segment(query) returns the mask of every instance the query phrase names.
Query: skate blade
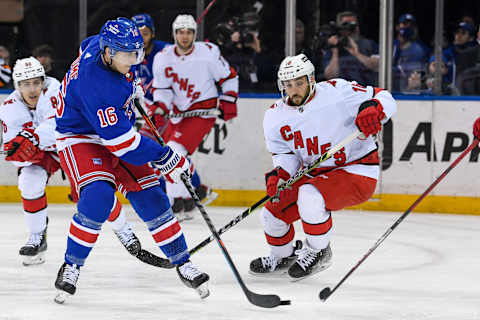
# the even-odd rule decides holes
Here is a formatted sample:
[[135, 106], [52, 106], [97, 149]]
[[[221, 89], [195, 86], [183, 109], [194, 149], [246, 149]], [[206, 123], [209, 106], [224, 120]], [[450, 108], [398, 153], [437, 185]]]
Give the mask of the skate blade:
[[185, 220], [185, 214], [182, 212], [177, 212], [179, 213], [174, 213], [174, 215], [179, 223], [180, 222], [181, 222]]
[[207, 298], [210, 294], [209, 288], [208, 287], [208, 283], [204, 283], [199, 286], [200, 287], [195, 288], [195, 289], [199, 295], [201, 299], [203, 299]]
[[45, 263], [44, 252], [41, 252], [34, 256], [24, 256], [23, 255], [24, 259], [22, 263], [25, 266], [37, 265]]
[[328, 263], [323, 265], [312, 271], [313, 272], [303, 277], [298, 278], [294, 278], [288, 275], [289, 280], [292, 282], [296, 282], [312, 276], [315, 274], [325, 270], [325, 269], [329, 268], [332, 264], [331, 262]]
[[201, 202], [203, 206], [206, 206], [211, 203], [219, 197], [218, 193], [211, 191]]
[[193, 211], [195, 210], [190, 211], [192, 212], [185, 213], [184, 211], [184, 217], [183, 221], [193, 220], [194, 218]]
[[284, 279], [287, 274], [287, 270], [283, 271], [272, 272], [264, 273], [255, 273], [250, 270], [248, 271], [250, 275], [261, 278], [276, 279]]
[[57, 289], [57, 294], [54, 300], [57, 304], [63, 304], [71, 294], [68, 293], [64, 291], [58, 290]]

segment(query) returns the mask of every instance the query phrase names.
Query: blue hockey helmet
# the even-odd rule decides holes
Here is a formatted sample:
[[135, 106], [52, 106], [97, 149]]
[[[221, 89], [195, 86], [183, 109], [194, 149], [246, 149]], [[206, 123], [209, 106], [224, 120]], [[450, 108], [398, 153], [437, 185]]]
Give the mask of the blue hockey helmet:
[[135, 23], [138, 28], [144, 27], [148, 27], [152, 32], [153, 33], [155, 33], [154, 21], [150, 15], [145, 13], [141, 13], [143, 14], [138, 14], [132, 17], [131, 20]]
[[[110, 48], [110, 58], [115, 59], [115, 55], [119, 52], [135, 53], [134, 55], [130, 54], [127, 56], [131, 57], [135, 57], [135, 62], [130, 64], [138, 64], [142, 62], [144, 57], [144, 50], [143, 39], [136, 25], [129, 18], [120, 17], [115, 20], [108, 20], [102, 27], [99, 36], [99, 44], [102, 51], [105, 51], [106, 46]], [[134, 61], [127, 61], [122, 61], [129, 63]], [[119, 55], [119, 57], [124, 55]]]

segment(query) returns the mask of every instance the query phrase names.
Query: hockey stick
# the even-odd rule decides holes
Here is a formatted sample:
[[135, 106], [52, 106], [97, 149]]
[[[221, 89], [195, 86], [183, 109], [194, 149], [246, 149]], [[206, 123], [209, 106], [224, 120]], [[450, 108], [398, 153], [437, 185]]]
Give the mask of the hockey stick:
[[213, 5], [216, 1], [217, 0], [212, 0], [207, 6], [204, 10], [200, 16], [200, 17], [197, 18], [196, 23], [199, 24], [204, 17], [208, 12]]
[[[312, 163], [306, 167], [299, 171], [286, 182], [278, 187], [279, 191], [287, 188], [293, 184], [307, 174], [321, 163], [329, 159], [333, 154], [337, 152], [341, 149], [346, 145], [362, 134], [358, 130], [348, 136], [343, 140], [339, 143], [323, 154], [316, 160]], [[239, 215], [237, 216], [218, 231], [220, 235], [228, 230], [251, 214], [253, 211], [262, 206], [267, 202], [274, 197], [266, 195]], [[191, 255], [195, 253], [199, 250], [204, 247], [215, 239], [214, 236], [210, 236], [189, 251]]]
[[216, 109], [212, 109], [208, 110], [196, 110], [188, 111], [181, 113], [174, 113], [166, 115], [165, 118], [169, 119], [174, 118], [187, 118], [191, 117], [212, 116], [216, 116], [220, 115], [220, 110]]
[[[191, 182], [189, 177], [182, 173], [182, 180], [200, 212], [207, 225], [214, 236], [236, 279], [246, 296], [249, 302], [260, 307], [271, 308], [281, 305], [290, 305], [290, 300], [282, 301], [278, 295], [263, 295], [255, 293], [249, 290], [242, 279], [237, 269], [219, 235], [202, 204]], [[137, 109], [140, 113], [149, 127], [150, 127], [160, 145], [165, 145], [165, 144], [156, 129], [138, 100], [135, 98], [134, 103]]]
[[367, 258], [391, 233], [409, 214], [434, 188], [470, 151], [478, 145], [479, 141], [478, 139], [474, 139], [470, 146], [460, 154], [456, 160], [428, 187], [425, 191], [395, 222], [376, 242], [368, 251], [357, 263], [340, 281], [332, 290], [330, 287], [326, 287], [319, 293], [319, 297], [324, 303], [344, 282]]
[[154, 266], [167, 269], [171, 269], [175, 267], [168, 259], [162, 258], [146, 250], [142, 249], [135, 255], [136, 258], [145, 263]]

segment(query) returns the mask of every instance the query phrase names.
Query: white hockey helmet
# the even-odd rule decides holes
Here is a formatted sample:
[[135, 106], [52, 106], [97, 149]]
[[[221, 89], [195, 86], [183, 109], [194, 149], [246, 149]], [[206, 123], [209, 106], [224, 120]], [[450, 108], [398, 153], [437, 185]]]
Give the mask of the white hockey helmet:
[[282, 99], [286, 99], [284, 95], [285, 88], [283, 84], [283, 81], [291, 80], [305, 76], [307, 76], [310, 88], [310, 93], [306, 100], [312, 95], [315, 87], [315, 68], [311, 61], [307, 57], [304, 53], [294, 56], [288, 56], [281, 62], [277, 76], [278, 76], [277, 84], [282, 95]]
[[12, 77], [13, 77], [15, 89], [19, 90], [18, 89], [18, 83], [21, 81], [34, 78], [41, 77], [45, 81], [45, 72], [43, 67], [39, 61], [33, 57], [28, 58], [20, 59], [17, 60], [13, 69]]
[[176, 43], [176, 31], [180, 29], [192, 29], [194, 32], [194, 40], [195, 42], [196, 34], [197, 24], [193, 16], [191, 15], [186, 14], [182, 14], [177, 16], [172, 24], [172, 31], [174, 40]]

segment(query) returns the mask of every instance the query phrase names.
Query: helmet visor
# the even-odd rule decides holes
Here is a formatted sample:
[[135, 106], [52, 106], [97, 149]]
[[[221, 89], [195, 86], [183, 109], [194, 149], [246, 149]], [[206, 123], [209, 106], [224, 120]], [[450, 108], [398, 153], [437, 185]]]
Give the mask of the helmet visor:
[[144, 50], [145, 49], [141, 48], [134, 51], [116, 51], [112, 58], [114, 60], [118, 63], [124, 65], [134, 65], [142, 63], [142, 62], [144, 58]]

